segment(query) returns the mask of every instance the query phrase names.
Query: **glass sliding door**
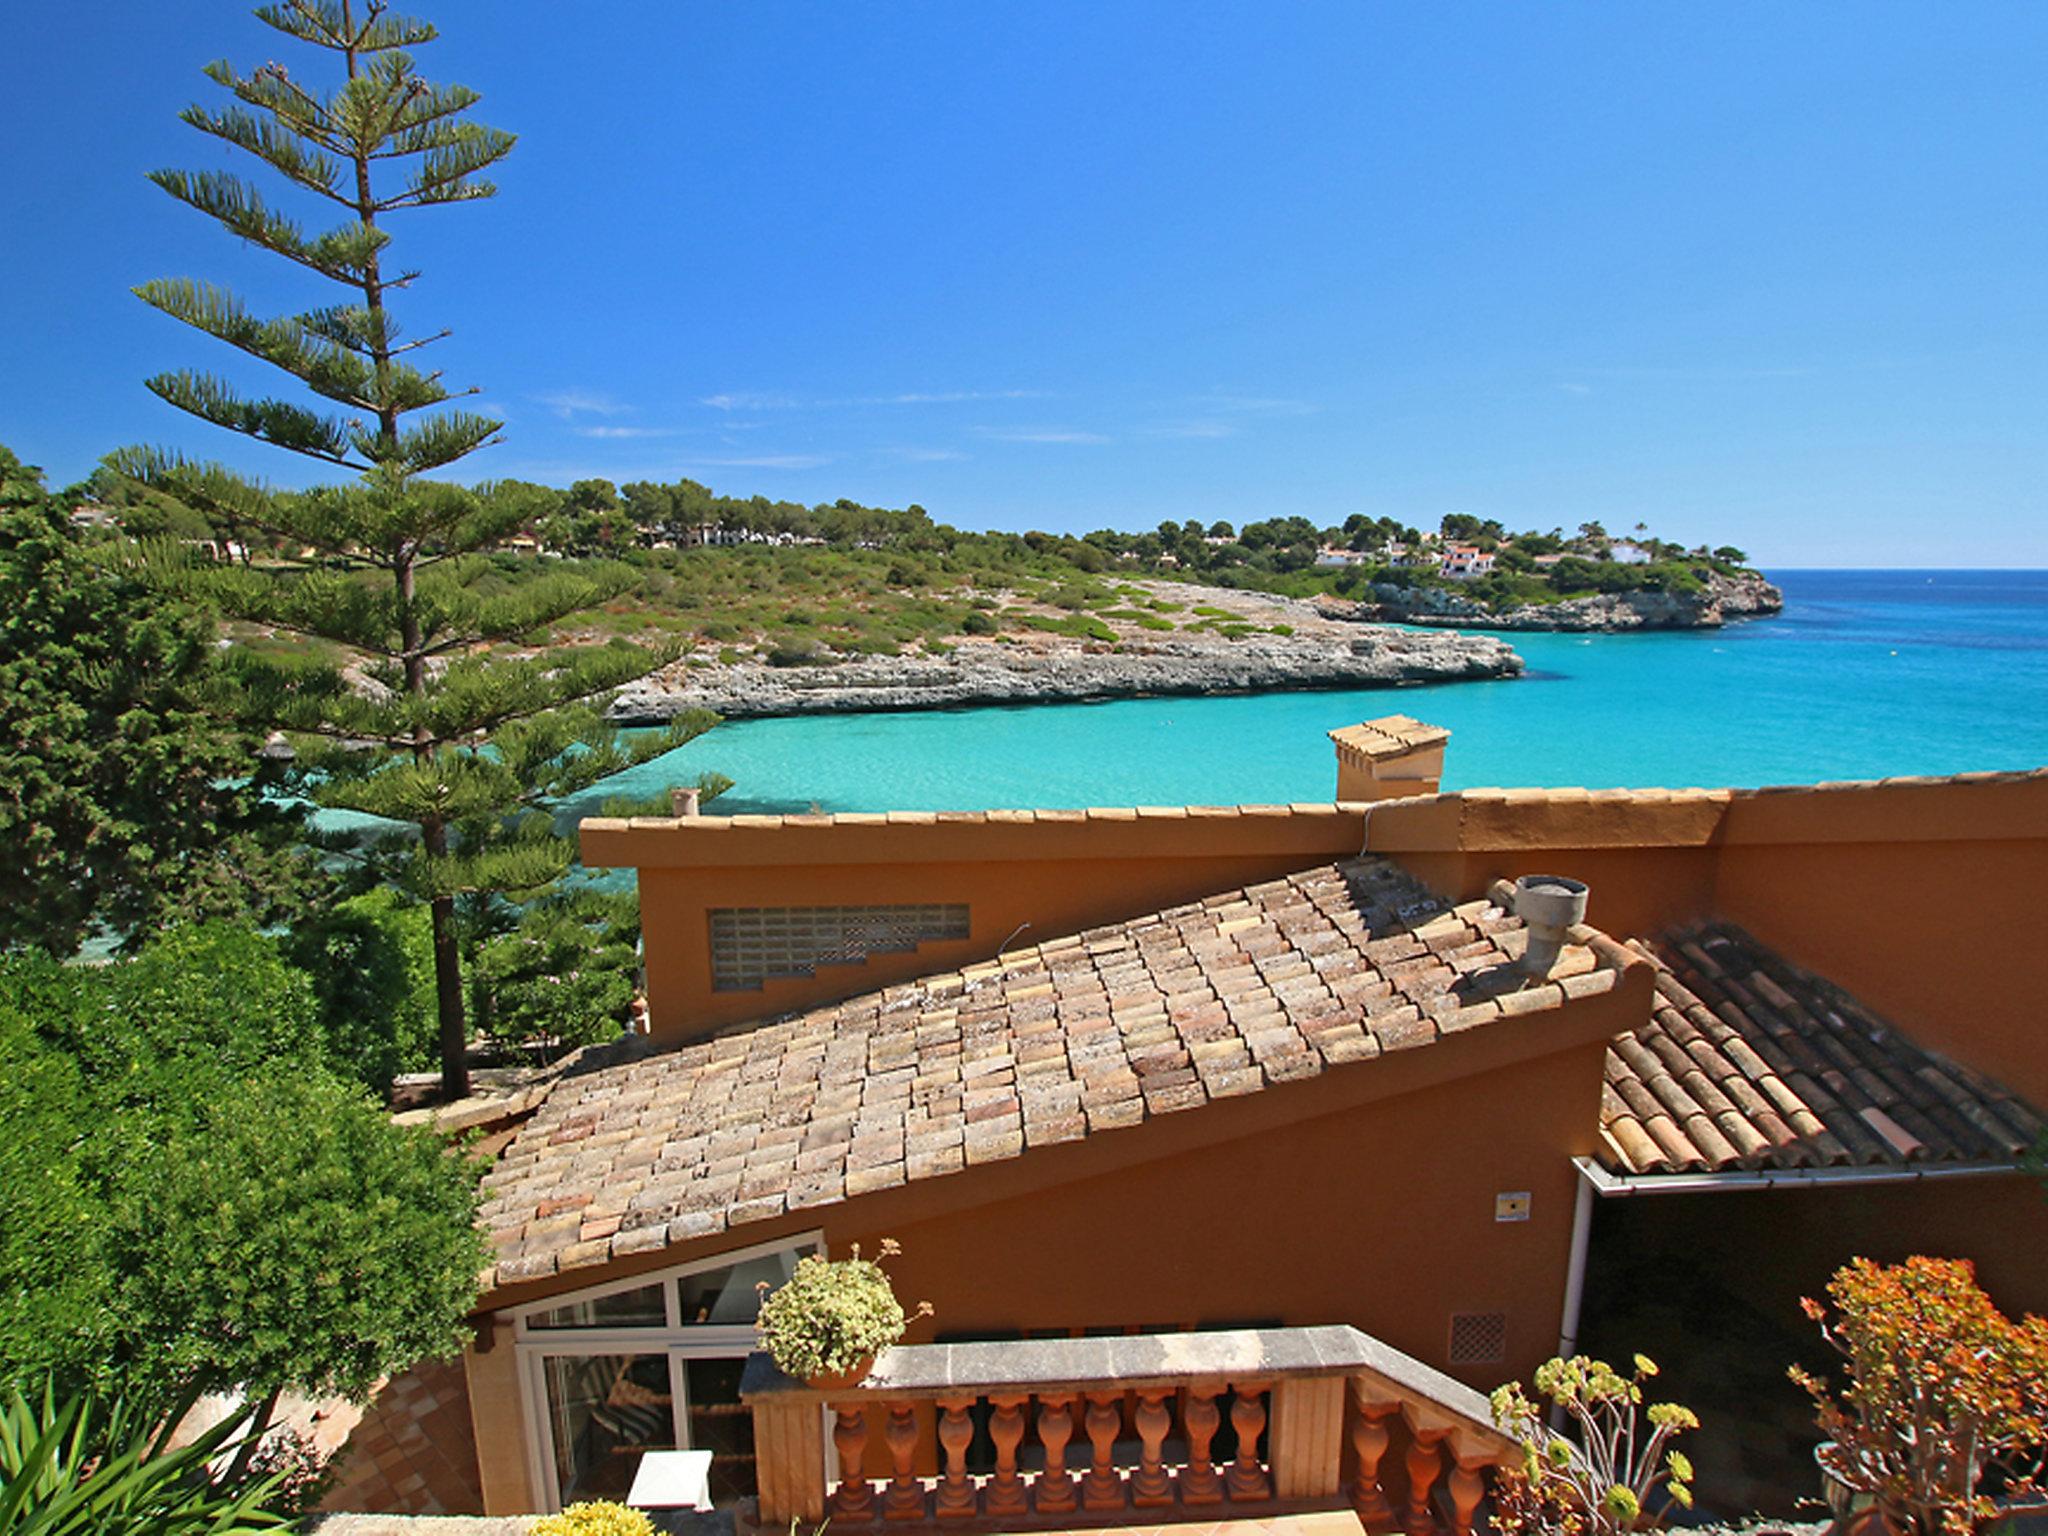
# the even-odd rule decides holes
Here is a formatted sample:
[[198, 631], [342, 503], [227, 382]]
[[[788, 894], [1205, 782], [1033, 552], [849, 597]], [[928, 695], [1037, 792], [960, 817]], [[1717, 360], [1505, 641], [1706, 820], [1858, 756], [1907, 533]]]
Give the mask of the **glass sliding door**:
[[624, 1498], [645, 1452], [689, 1448], [712, 1451], [711, 1491], [722, 1508], [756, 1492], [752, 1419], [737, 1393], [762, 1295], [789, 1279], [799, 1258], [820, 1250], [815, 1236], [733, 1252], [685, 1267], [561, 1296], [527, 1307], [516, 1319], [533, 1464], [544, 1501], [555, 1509], [579, 1500]]
[[542, 1370], [554, 1471], [562, 1504], [588, 1499], [624, 1499], [643, 1452], [678, 1448], [675, 1407], [668, 1356], [665, 1352], [628, 1355], [552, 1355], [544, 1357]]

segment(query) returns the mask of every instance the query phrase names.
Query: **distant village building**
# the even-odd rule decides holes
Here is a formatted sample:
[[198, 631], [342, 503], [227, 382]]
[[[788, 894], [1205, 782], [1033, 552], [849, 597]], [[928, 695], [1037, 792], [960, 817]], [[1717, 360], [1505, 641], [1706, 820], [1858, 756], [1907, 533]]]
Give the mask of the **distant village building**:
[[1610, 544], [1608, 552], [1611, 559], [1617, 563], [1633, 565], [1650, 563], [1654, 558], [1654, 553], [1650, 548], [1629, 540], [1621, 540]]
[[1416, 568], [1429, 563], [1429, 557], [1415, 547], [1398, 541], [1387, 545], [1387, 565], [1393, 568], [1405, 569]]
[[1532, 557], [1532, 562], [1535, 566], [1546, 569], [1554, 567], [1567, 557], [1560, 553], [1551, 553]]
[[1439, 566], [1440, 574], [1450, 579], [1469, 580], [1491, 573], [1496, 565], [1496, 555], [1491, 551], [1483, 550], [1473, 545], [1453, 544], [1444, 551]]
[[1371, 563], [1371, 557], [1367, 552], [1332, 546], [1324, 546], [1318, 550], [1315, 563], [1318, 567], [1337, 568], [1347, 568]]

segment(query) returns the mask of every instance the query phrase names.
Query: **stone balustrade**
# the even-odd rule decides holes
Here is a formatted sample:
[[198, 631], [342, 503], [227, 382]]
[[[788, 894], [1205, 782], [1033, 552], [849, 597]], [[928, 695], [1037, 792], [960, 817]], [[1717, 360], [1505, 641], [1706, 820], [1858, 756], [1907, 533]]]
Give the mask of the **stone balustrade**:
[[1214, 1520], [1352, 1504], [1368, 1529], [1417, 1536], [1471, 1536], [1490, 1468], [1516, 1453], [1513, 1442], [1494, 1428], [1483, 1396], [1353, 1328], [1335, 1326], [914, 1346], [886, 1350], [868, 1377], [853, 1387], [824, 1392], [783, 1376], [763, 1353], [750, 1358], [740, 1390], [754, 1417], [761, 1530], [786, 1531], [792, 1521], [846, 1528], [1074, 1527], [1190, 1519]]

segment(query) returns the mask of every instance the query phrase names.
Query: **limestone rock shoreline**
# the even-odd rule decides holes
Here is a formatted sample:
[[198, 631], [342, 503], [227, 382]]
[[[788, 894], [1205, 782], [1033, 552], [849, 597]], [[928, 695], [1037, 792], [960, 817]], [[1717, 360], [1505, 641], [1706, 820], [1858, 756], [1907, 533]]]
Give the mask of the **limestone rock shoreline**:
[[1116, 646], [1036, 636], [1020, 643], [963, 643], [951, 655], [857, 659], [832, 665], [777, 668], [756, 662], [695, 666], [679, 664], [621, 695], [611, 713], [621, 723], [655, 723], [691, 708], [708, 708], [730, 718], [826, 713], [1098, 701], [1133, 697], [1379, 687], [1516, 676], [1524, 663], [1506, 642], [1489, 636], [1406, 632], [1306, 616], [1305, 633], [1228, 638], [1191, 635], [1123, 642]]
[[1568, 599], [1552, 604], [1531, 604], [1495, 613], [1457, 591], [1374, 584], [1369, 598], [1348, 607], [1335, 602], [1324, 605], [1330, 614], [1366, 623], [1397, 623], [1504, 631], [1611, 632], [1716, 628], [1730, 621], [1772, 615], [1783, 610], [1782, 591], [1761, 577], [1728, 578], [1716, 575], [1698, 593], [1633, 592]]

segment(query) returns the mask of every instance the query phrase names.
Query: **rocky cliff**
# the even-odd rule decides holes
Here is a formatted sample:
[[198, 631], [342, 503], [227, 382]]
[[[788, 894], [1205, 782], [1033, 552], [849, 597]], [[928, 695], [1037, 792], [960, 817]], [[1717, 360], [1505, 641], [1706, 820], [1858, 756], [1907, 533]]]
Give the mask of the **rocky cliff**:
[[1390, 622], [1493, 630], [1595, 632], [1716, 628], [1731, 620], [1776, 614], [1784, 606], [1781, 590], [1759, 576], [1730, 578], [1714, 575], [1701, 592], [1675, 593], [1644, 591], [1584, 597], [1493, 612], [1456, 590], [1373, 585], [1369, 598], [1344, 610], [1340, 604], [1326, 604], [1326, 612], [1362, 622]]
[[1139, 696], [1372, 687], [1506, 677], [1520, 673], [1523, 660], [1504, 642], [1488, 636], [1413, 633], [1374, 627], [1362, 630], [1305, 613], [1302, 631], [1290, 636], [1266, 634], [1233, 639], [1203, 634], [1092, 644], [1039, 635], [1012, 643], [962, 643], [951, 655], [868, 658], [824, 666], [772, 667], [755, 661], [729, 665], [682, 662], [620, 696], [612, 714], [621, 722], [655, 722], [690, 708], [709, 708], [729, 717], [1103, 700]]

